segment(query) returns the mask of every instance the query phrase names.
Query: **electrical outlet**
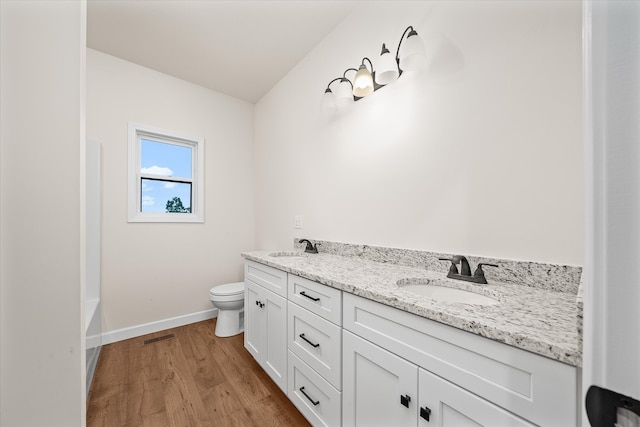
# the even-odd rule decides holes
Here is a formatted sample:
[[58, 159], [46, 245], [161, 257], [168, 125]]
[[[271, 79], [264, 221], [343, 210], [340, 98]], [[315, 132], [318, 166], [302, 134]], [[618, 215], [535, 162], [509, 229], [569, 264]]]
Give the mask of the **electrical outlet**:
[[294, 218], [294, 229], [302, 229], [303, 227], [303, 216], [301, 215], [296, 215]]

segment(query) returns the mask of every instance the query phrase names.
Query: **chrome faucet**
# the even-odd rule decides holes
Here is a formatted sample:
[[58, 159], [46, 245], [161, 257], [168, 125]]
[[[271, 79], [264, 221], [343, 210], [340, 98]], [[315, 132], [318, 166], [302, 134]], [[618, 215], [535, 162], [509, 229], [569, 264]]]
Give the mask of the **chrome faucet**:
[[[483, 266], [500, 267], [496, 264], [484, 263], [479, 263], [472, 277], [470, 265], [466, 257], [460, 255], [456, 255], [451, 258], [438, 258], [442, 261], [449, 261], [451, 264], [447, 277], [454, 279], [467, 281], [480, 284], [488, 284], [484, 274]], [[457, 264], [461, 265], [460, 273], [458, 270]]]
[[318, 253], [317, 246], [318, 243], [314, 244], [309, 240], [307, 239], [302, 239], [297, 243], [302, 243], [306, 242], [306, 246], [305, 251], [307, 253], [317, 254]]

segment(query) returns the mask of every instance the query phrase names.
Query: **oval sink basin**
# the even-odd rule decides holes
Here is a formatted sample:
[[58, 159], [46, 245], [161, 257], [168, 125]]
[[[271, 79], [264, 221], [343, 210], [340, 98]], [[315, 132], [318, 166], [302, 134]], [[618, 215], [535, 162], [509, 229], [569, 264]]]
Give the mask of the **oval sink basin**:
[[401, 285], [400, 289], [419, 295], [434, 299], [435, 300], [447, 302], [471, 304], [484, 305], [494, 305], [499, 304], [499, 301], [490, 297], [477, 293], [465, 290], [444, 286], [429, 284], [409, 284], [407, 285]]
[[278, 252], [270, 253], [269, 256], [274, 257], [306, 257], [309, 255], [305, 253], [297, 251], [284, 251], [282, 252]]

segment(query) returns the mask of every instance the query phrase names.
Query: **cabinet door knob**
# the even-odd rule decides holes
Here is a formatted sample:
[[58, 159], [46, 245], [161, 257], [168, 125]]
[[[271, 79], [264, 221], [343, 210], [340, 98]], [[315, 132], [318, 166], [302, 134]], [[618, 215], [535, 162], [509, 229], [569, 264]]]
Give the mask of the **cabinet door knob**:
[[420, 411], [420, 416], [428, 422], [430, 421], [430, 417], [431, 411], [428, 407], [425, 406], [423, 409], [421, 406]]
[[300, 334], [299, 337], [301, 338], [309, 344], [315, 348], [319, 347], [321, 345], [318, 343], [314, 343], [305, 337], [304, 333], [302, 334]]
[[300, 392], [315, 406], [316, 406], [321, 402], [319, 401], [314, 401], [304, 390], [305, 387], [301, 387], [300, 389], [299, 387]]
[[256, 305], [260, 307], [261, 308], [265, 307], [264, 306], [264, 303], [261, 302], [256, 300]]
[[404, 406], [408, 408], [409, 407], [409, 403], [411, 399], [409, 395], [401, 395], [400, 398], [400, 403]]
[[300, 294], [300, 295], [305, 297], [315, 302], [319, 301], [321, 299], [318, 297], [313, 297], [305, 293], [305, 291], [301, 291]]

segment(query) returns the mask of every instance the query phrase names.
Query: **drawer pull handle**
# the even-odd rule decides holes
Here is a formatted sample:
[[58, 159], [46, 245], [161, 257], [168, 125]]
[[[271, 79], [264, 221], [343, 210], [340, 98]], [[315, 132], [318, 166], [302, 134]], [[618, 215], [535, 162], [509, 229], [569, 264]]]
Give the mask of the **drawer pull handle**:
[[305, 291], [301, 291], [300, 294], [300, 295], [305, 297], [316, 302], [320, 300], [320, 298], [318, 297], [313, 297], [305, 293]]
[[408, 408], [409, 408], [409, 403], [411, 399], [409, 395], [401, 395], [400, 398], [400, 403], [404, 406]]
[[428, 407], [425, 406], [424, 408], [420, 408], [420, 416], [428, 422], [430, 421], [430, 417], [431, 411]]
[[305, 337], [304, 333], [302, 334], [301, 334], [298, 336], [315, 348], [319, 347], [321, 345], [318, 343], [314, 343]]
[[321, 402], [319, 401], [314, 401], [304, 390], [305, 387], [302, 387], [299, 389], [302, 394], [315, 406], [316, 406]]

